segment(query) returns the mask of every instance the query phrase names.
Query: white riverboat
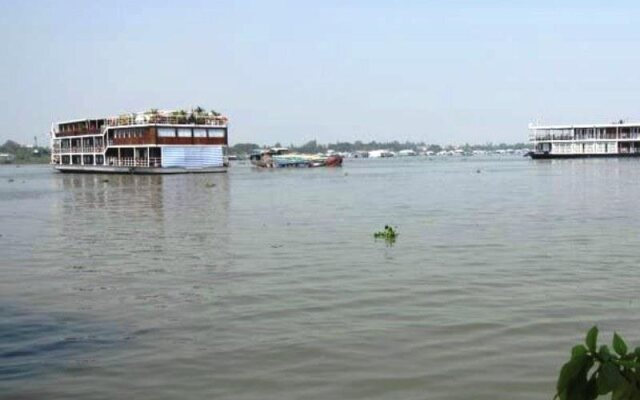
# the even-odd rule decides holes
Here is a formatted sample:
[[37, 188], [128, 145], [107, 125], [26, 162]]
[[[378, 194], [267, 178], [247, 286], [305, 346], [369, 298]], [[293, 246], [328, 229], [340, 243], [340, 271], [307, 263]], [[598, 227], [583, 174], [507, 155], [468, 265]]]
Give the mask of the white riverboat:
[[188, 112], [183, 110], [152, 110], [140, 113], [129, 113], [114, 117], [73, 120], [53, 124], [51, 131], [51, 162], [56, 170], [63, 172], [85, 172], [162, 174], [204, 172], [225, 172], [227, 165], [225, 154], [228, 143], [228, 131], [227, 118], [214, 111], [207, 112], [199, 107]]
[[562, 158], [607, 157], [640, 157], [640, 123], [631, 123], [620, 121], [615, 123], [606, 124], [554, 125], [529, 125], [529, 140], [533, 147], [533, 151], [528, 154], [535, 159]]

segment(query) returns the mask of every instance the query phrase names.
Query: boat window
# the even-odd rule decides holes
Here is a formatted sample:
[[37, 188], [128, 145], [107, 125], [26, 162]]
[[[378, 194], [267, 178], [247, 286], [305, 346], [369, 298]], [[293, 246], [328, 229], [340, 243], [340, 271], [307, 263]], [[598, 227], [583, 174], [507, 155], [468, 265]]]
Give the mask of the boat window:
[[222, 138], [225, 137], [225, 129], [215, 128], [211, 129], [208, 129], [208, 137]]
[[176, 136], [175, 129], [173, 128], [159, 128], [158, 131], [158, 136], [161, 137], [174, 137]]
[[207, 137], [207, 133], [206, 129], [193, 129], [194, 137]]
[[191, 128], [178, 128], [178, 137], [190, 137], [192, 136], [192, 132]]

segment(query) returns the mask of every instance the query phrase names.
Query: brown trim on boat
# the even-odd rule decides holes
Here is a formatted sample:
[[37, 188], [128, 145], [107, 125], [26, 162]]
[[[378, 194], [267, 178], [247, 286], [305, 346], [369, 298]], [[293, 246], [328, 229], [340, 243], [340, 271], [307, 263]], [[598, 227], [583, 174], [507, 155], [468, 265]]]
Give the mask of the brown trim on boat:
[[200, 137], [196, 138], [192, 137], [157, 137], [157, 144], [162, 145], [222, 145], [226, 145], [227, 143], [226, 137], [214, 138], [206, 138]]
[[[112, 145], [118, 146], [127, 145], [156, 145], [157, 141], [156, 134], [156, 127], [150, 127], [148, 128], [135, 128], [143, 130], [142, 136], [138, 137], [126, 137], [122, 138], [114, 137], [112, 140]], [[116, 129], [114, 133], [120, 130]]]

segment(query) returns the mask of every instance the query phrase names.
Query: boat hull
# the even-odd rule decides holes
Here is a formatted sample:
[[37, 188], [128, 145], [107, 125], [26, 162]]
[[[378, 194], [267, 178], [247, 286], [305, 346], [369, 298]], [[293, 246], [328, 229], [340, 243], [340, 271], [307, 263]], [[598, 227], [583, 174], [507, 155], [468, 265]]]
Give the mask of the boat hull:
[[593, 158], [629, 158], [640, 157], [640, 153], [630, 153], [624, 154], [616, 153], [594, 154], [560, 154], [538, 153], [530, 153], [529, 156], [533, 159], [570, 159]]
[[325, 166], [330, 167], [338, 167], [342, 166], [343, 158], [344, 157], [338, 156], [333, 155], [328, 157], [328, 158], [325, 162]]
[[312, 158], [282, 157], [277, 156], [265, 158], [257, 156], [251, 159], [252, 166], [253, 165], [260, 168], [305, 168], [328, 167], [340, 167], [344, 159], [340, 156], [333, 155], [321, 160], [316, 160]]
[[174, 167], [170, 168], [136, 167], [93, 166], [71, 165], [57, 165], [53, 168], [62, 173], [92, 173], [115, 174], [151, 174], [155, 175], [164, 174], [178, 174], [201, 173], [223, 173], [227, 172], [227, 167], [211, 167], [195, 169], [181, 168]]

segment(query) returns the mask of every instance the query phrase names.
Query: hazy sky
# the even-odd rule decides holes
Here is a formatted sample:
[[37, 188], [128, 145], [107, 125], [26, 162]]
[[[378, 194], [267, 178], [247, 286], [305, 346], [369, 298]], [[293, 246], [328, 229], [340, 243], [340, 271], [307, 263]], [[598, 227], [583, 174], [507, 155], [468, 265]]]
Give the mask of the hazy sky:
[[152, 108], [186, 108], [197, 105], [213, 108], [230, 116], [230, 143], [245, 142], [299, 144], [315, 138], [322, 143], [339, 140], [423, 140], [429, 143], [476, 143], [527, 140], [527, 123], [607, 122], [621, 118], [640, 120], [640, 54], [640, 3], [575, 1], [555, 2], [486, 1], [225, 1], [15, 1], [0, 0], [0, 143], [10, 138], [30, 143], [34, 136], [46, 141], [51, 121], [109, 115]]

